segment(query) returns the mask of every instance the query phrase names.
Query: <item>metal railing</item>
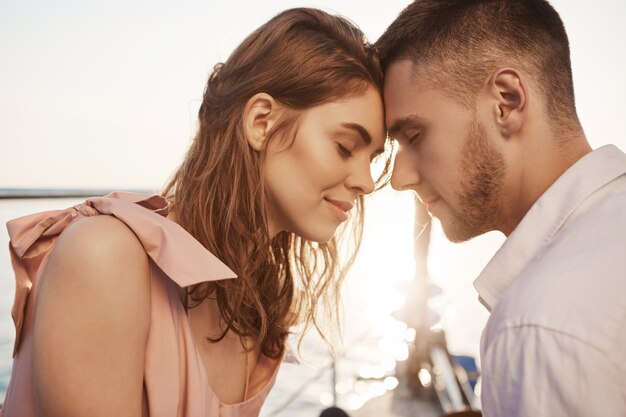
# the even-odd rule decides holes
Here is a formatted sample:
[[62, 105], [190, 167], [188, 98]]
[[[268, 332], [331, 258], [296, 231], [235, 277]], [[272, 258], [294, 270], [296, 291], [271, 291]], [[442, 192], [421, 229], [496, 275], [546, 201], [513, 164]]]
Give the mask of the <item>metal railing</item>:
[[26, 199], [49, 198], [76, 198], [102, 196], [114, 191], [121, 191], [143, 193], [153, 193], [156, 191], [145, 189], [108, 189], [88, 188], [74, 189], [52, 188], [0, 188], [0, 199]]

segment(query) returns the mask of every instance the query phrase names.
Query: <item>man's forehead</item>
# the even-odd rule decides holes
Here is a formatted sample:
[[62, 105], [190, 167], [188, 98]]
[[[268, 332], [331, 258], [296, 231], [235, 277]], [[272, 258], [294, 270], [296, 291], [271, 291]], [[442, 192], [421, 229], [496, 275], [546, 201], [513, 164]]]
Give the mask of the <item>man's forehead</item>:
[[397, 84], [405, 84], [413, 82], [414, 68], [415, 66], [411, 60], [407, 59], [403, 59], [394, 62], [389, 65], [385, 72], [385, 76], [384, 80], [385, 88], [392, 87]]
[[415, 76], [414, 65], [410, 60], [401, 60], [393, 63], [389, 66], [385, 73], [385, 81], [384, 96], [386, 112], [386, 125], [390, 133], [394, 133], [421, 112], [421, 103], [425, 97], [426, 89], [421, 87]]

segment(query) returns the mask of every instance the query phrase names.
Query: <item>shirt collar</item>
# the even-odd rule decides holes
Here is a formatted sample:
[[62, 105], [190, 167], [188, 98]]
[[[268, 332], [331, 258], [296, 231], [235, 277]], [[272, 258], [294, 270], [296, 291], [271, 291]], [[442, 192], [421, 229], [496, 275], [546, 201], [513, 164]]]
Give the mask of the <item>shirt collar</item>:
[[494, 308], [501, 296], [527, 264], [550, 242], [569, 217], [582, 202], [593, 193], [620, 176], [626, 173], [626, 155], [614, 145], [607, 145], [585, 155], [573, 165], [550, 186], [531, 208], [474, 282], [474, 286], [478, 292], [481, 303], [490, 311]]

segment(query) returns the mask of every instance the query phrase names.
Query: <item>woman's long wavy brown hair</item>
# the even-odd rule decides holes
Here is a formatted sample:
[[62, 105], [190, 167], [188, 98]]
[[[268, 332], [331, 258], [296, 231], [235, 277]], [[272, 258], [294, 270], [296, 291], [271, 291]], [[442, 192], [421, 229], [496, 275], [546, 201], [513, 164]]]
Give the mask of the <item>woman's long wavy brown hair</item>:
[[[361, 238], [363, 219], [363, 200], [360, 196], [349, 226], [344, 226], [337, 234], [348, 238], [351, 245], [345, 257], [339, 255], [341, 245], [337, 237], [326, 243], [314, 243], [285, 230], [270, 239], [266, 214], [267, 194], [261, 174], [264, 152], [255, 152], [244, 137], [242, 117], [245, 104], [256, 93], [265, 92], [289, 109], [290, 116], [279, 122], [270, 135], [280, 133], [290, 138], [300, 111], [338, 99], [362, 95], [370, 86], [382, 93], [382, 74], [377, 57], [361, 31], [346, 19], [313, 9], [299, 8], [280, 13], [247, 37], [225, 62], [216, 65], [208, 80], [199, 114], [199, 129], [182, 164], [163, 191], [163, 195], [173, 199], [178, 223], [235, 272], [239, 278], [196, 285], [187, 289], [190, 300], [197, 303], [208, 297], [215, 297], [226, 327], [219, 340], [230, 330], [241, 336], [252, 337], [265, 355], [276, 358], [284, 352], [286, 337], [292, 324], [301, 323], [306, 329], [313, 324], [325, 338], [321, 324], [328, 318], [336, 318], [339, 288], [347, 269], [353, 261]], [[383, 176], [388, 176], [389, 158], [388, 154]]]

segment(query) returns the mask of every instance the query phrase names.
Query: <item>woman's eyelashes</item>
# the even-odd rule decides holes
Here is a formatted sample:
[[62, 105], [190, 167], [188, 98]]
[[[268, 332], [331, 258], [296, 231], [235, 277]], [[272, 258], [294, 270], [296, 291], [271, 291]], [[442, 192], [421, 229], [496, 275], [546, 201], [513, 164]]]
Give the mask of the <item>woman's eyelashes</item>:
[[[347, 159], [353, 157], [355, 151], [358, 151], [359, 146], [357, 146], [352, 149], [338, 142], [337, 141], [337, 146], [338, 152], [342, 157]], [[383, 151], [378, 151], [370, 156], [370, 164], [376, 162], [381, 159], [381, 158], [385, 152]]]
[[338, 142], [337, 141], [337, 146], [339, 154], [343, 157], [348, 158], [352, 156], [352, 150], [349, 149], [345, 146]]

